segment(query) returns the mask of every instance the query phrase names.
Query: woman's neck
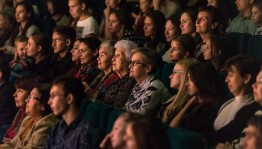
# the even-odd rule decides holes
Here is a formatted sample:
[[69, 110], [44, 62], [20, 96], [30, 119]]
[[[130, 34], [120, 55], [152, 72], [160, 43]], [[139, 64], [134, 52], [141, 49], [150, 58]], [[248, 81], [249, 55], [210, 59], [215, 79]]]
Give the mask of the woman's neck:
[[42, 61], [42, 60], [46, 57], [39, 54], [34, 57], [35, 61], [35, 64], [37, 64]]
[[27, 21], [24, 21], [20, 23], [20, 25], [22, 28], [23, 29], [24, 29]]
[[123, 71], [116, 72], [120, 79], [121, 78], [122, 78], [128, 74], [130, 72], [127, 70], [121, 70]]

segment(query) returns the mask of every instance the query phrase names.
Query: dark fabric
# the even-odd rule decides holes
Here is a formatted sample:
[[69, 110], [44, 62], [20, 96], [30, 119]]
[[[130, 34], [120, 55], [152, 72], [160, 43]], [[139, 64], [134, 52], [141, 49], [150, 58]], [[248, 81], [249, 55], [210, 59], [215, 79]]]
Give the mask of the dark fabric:
[[63, 119], [57, 124], [55, 126], [49, 135], [43, 149], [94, 149], [98, 148], [98, 144], [101, 140], [99, 139], [101, 138], [98, 132], [90, 126], [90, 125], [87, 121], [83, 120], [82, 116], [78, 116], [72, 123], [68, 125], [66, 123]]
[[13, 85], [7, 81], [5, 83], [0, 86], [0, 126], [6, 124], [11, 124], [15, 116], [18, 109], [15, 105], [14, 99], [13, 95], [15, 91], [15, 89]]
[[49, 65], [50, 59], [51, 57], [49, 56], [47, 57], [46, 57], [41, 61], [38, 63], [33, 65], [32, 70], [32, 74], [41, 75], [49, 69]]
[[128, 76], [130, 75], [126, 75], [113, 83], [108, 89], [103, 92], [100, 92], [97, 97], [97, 101], [100, 102], [101, 102], [114, 107], [115, 108], [122, 108], [130, 96], [131, 94], [132, 89], [135, 85], [136, 84], [136, 80], [130, 77]]
[[129, 40], [135, 42], [137, 44], [139, 45], [137, 46], [143, 46], [145, 43], [145, 38], [144, 40], [141, 36], [137, 35], [137, 33], [131, 30], [126, 30], [122, 38], [124, 40]]
[[[79, 78], [82, 82], [86, 82], [89, 85], [91, 85], [92, 81], [94, 81], [94, 80], [101, 71], [102, 70], [98, 69], [97, 62], [96, 60], [88, 64], [82, 65], [80, 69], [80, 74]], [[90, 87], [93, 89], [91, 86]]]

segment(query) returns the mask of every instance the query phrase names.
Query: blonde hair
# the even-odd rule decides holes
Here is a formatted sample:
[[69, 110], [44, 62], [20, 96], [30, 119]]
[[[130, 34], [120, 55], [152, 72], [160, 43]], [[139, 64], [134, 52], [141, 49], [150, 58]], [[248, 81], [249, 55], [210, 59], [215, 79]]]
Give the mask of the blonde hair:
[[178, 93], [170, 98], [167, 102], [168, 103], [169, 103], [167, 107], [164, 109], [162, 117], [162, 121], [165, 123], [169, 123], [176, 114], [177, 113], [179, 112], [190, 98], [191, 97], [188, 92], [188, 88], [187, 88], [186, 84], [188, 80], [188, 70], [190, 66], [198, 62], [197, 59], [193, 58], [186, 58], [188, 59], [183, 59], [178, 61], [176, 64], [176, 65], [180, 65], [183, 69], [183, 73], [178, 91]]

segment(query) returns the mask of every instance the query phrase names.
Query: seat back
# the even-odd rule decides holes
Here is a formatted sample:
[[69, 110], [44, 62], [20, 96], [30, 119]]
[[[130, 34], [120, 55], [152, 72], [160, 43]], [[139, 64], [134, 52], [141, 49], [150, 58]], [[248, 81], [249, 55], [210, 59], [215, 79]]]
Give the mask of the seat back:
[[256, 36], [252, 36], [249, 41], [248, 44], [248, 46], [247, 55], [253, 57], [262, 63], [262, 36], [260, 35], [254, 35]]

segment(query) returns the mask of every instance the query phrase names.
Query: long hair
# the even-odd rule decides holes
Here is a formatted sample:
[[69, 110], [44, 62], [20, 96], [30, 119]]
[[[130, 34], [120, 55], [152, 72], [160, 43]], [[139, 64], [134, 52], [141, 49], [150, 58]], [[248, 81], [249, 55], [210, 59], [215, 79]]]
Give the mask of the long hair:
[[186, 84], [188, 80], [188, 75], [189, 68], [190, 66], [197, 63], [198, 62], [197, 59], [191, 58], [187, 58], [189, 59], [185, 59], [179, 60], [176, 64], [176, 65], [180, 65], [183, 69], [183, 73], [178, 91], [178, 93], [169, 99], [167, 102], [168, 104], [170, 101], [170, 104], [165, 108], [163, 112], [162, 121], [165, 123], [169, 123], [170, 121], [175, 115], [177, 113], [181, 110], [186, 103], [191, 97], [188, 92], [188, 88], [187, 88]]

